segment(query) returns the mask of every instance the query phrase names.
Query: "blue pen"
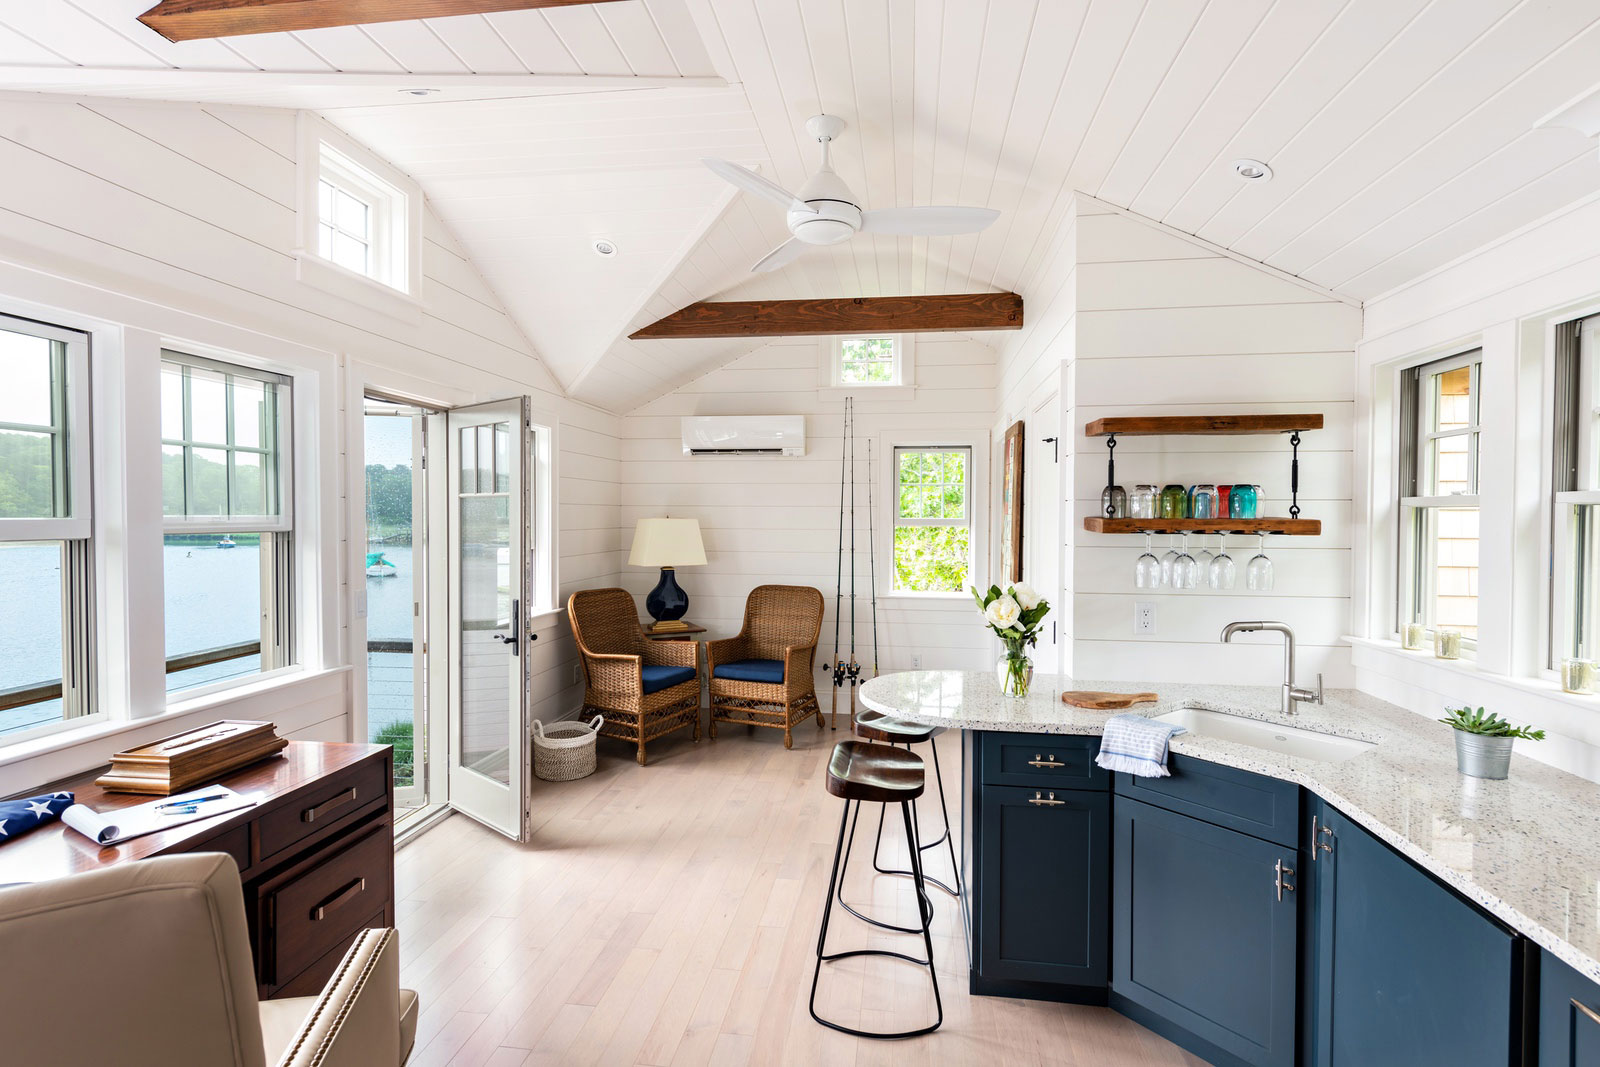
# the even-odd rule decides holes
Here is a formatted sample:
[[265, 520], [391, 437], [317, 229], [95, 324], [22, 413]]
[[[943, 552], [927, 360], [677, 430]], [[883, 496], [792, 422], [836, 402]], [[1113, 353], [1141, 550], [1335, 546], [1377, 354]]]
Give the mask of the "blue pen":
[[156, 805], [156, 810], [162, 810], [173, 807], [187, 807], [211, 800], [224, 799], [228, 796], [225, 792], [175, 801], [171, 801]]
[[197, 813], [198, 809], [194, 806], [167, 809], [163, 810], [161, 814], [168, 815], [183, 815]]

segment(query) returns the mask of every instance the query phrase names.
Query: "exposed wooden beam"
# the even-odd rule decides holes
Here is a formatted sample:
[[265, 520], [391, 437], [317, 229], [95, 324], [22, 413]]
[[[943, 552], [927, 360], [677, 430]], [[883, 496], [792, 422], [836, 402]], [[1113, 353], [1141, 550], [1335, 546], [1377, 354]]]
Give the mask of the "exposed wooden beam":
[[1014, 292], [860, 298], [702, 302], [692, 304], [629, 335], [633, 339], [745, 337], [1020, 329], [1023, 324], [1023, 299]]
[[164, 0], [138, 17], [139, 21], [172, 42], [272, 32], [279, 32], [550, 7], [585, 5], [616, 0]]

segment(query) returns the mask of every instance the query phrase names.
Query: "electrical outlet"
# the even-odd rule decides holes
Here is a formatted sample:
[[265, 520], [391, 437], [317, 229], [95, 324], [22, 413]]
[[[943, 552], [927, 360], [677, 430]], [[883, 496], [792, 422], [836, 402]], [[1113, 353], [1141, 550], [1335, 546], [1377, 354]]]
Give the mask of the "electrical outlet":
[[1134, 606], [1134, 621], [1133, 630], [1136, 635], [1154, 635], [1156, 631], [1156, 605], [1152, 602], [1136, 602]]
[[913, 670], [922, 670], [922, 658], [920, 654], [913, 654], [911, 658], [911, 665]]

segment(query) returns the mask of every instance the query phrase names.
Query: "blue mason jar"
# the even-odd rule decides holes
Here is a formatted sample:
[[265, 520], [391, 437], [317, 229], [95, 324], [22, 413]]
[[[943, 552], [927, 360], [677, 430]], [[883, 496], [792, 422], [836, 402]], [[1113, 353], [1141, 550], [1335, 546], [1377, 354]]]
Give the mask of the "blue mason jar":
[[1237, 484], [1232, 487], [1229, 511], [1231, 517], [1249, 519], [1257, 518], [1258, 490], [1256, 486], [1245, 484]]

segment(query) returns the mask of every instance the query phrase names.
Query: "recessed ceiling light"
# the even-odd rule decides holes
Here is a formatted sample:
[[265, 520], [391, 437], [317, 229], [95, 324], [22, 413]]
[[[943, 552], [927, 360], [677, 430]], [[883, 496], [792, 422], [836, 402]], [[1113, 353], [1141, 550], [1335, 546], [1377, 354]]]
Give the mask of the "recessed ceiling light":
[[399, 90], [403, 94], [420, 97], [424, 97], [434, 95], [441, 91], [435, 88], [411, 88]]
[[1232, 165], [1235, 172], [1241, 179], [1250, 182], [1261, 182], [1270, 181], [1273, 176], [1273, 172], [1269, 165], [1259, 160], [1243, 158], [1234, 161]]
[[593, 249], [597, 255], [607, 258], [617, 255], [618, 250], [617, 246], [612, 241], [602, 238], [598, 238], [593, 243]]

